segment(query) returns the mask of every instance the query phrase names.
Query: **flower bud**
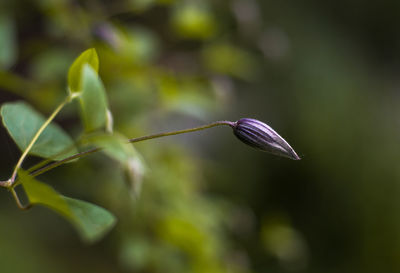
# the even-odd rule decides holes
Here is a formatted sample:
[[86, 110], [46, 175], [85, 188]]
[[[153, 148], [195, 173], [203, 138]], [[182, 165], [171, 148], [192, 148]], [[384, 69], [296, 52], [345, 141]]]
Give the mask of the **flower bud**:
[[243, 142], [253, 147], [266, 152], [280, 156], [289, 158], [295, 160], [300, 160], [300, 158], [288, 143], [276, 132], [272, 128], [266, 124], [260, 121], [253, 119], [247, 118], [243, 118], [233, 123], [232, 127], [235, 135]]

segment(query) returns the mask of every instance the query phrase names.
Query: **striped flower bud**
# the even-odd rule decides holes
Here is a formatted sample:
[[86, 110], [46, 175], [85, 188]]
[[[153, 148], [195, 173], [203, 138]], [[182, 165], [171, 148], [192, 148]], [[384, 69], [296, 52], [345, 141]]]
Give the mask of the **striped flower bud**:
[[300, 158], [288, 143], [276, 132], [272, 128], [266, 124], [260, 121], [253, 119], [247, 118], [243, 118], [232, 124], [232, 127], [235, 135], [243, 142], [251, 146], [260, 150], [274, 154], [280, 156], [289, 158], [295, 160], [300, 160]]

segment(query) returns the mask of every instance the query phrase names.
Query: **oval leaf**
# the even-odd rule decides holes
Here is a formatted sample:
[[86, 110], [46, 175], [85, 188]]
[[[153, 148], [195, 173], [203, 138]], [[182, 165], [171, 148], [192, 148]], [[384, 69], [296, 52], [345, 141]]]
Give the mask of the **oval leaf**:
[[84, 241], [92, 243], [102, 238], [106, 233], [112, 229], [116, 222], [116, 218], [108, 211], [96, 205], [83, 201], [63, 196], [58, 193], [50, 186], [37, 180], [25, 172], [21, 170], [18, 173], [21, 182], [29, 199], [30, 203], [43, 205], [55, 211], [60, 214], [72, 223]]
[[97, 53], [95, 49], [93, 48], [92, 48], [85, 51], [74, 61], [69, 70], [68, 75], [68, 84], [70, 92], [80, 92], [82, 89], [82, 71], [85, 64], [89, 64], [97, 74], [99, 67], [99, 61]]
[[92, 243], [100, 239], [105, 235], [113, 228], [116, 223], [116, 219], [115, 216], [105, 209], [94, 204], [90, 203], [84, 201], [63, 196], [63, 198], [66, 202], [71, 212], [74, 217], [74, 224], [83, 239], [87, 242]]
[[85, 129], [88, 132], [103, 128], [105, 127], [108, 118], [107, 117], [108, 106], [105, 90], [103, 85], [100, 79], [95, 71], [89, 65], [85, 65], [83, 69], [83, 83], [82, 92], [80, 96], [81, 108], [82, 117]]
[[72, 214], [66, 202], [61, 195], [56, 192], [53, 188], [48, 185], [37, 180], [24, 171], [20, 170], [18, 172], [19, 179], [22, 184], [25, 191], [28, 197], [30, 203], [35, 204], [40, 204], [56, 211], [60, 214], [67, 218], [73, 218]]
[[[44, 117], [25, 102], [14, 102], [12, 103], [7, 103], [2, 106], [0, 111], [3, 123], [10, 135], [22, 151], [26, 149], [32, 139], [41, 126], [45, 121]], [[35, 155], [46, 158], [53, 158], [59, 160], [73, 154], [77, 153], [73, 140], [57, 125], [54, 123], [50, 123], [41, 134], [32, 148], [29, 153]]]

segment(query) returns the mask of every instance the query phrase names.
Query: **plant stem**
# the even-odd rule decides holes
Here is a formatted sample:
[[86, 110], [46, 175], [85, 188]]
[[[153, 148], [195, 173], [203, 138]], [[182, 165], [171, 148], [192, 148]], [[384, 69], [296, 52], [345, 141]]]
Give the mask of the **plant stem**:
[[186, 129], [161, 133], [146, 136], [135, 138], [129, 139], [129, 143], [133, 143], [151, 139], [180, 134], [188, 133], [202, 130], [218, 126], [224, 126], [222, 125], [231, 126], [231, 128], [234, 124], [234, 122], [226, 121], [218, 121], [205, 125], [197, 127]]
[[9, 186], [13, 185], [15, 181], [17, 173], [23, 162], [26, 157], [34, 145], [37, 140], [45, 129], [66, 104], [72, 99], [69, 95], [53, 112], [49, 117], [42, 125], [36, 133], [23, 153], [19, 159], [13, 172], [11, 178], [7, 181], [10, 185]]
[[10, 188], [10, 190], [14, 198], [19, 209], [23, 210], [27, 210], [31, 208], [32, 206], [32, 204], [23, 205], [18, 196], [14, 188]]
[[[151, 139], [164, 137], [167, 136], [175, 135], [193, 132], [202, 130], [218, 126], [233, 126], [235, 122], [227, 121], [218, 121], [205, 125], [197, 127], [186, 129], [175, 131], [166, 132], [149, 135], [136, 138], [129, 139], [128, 142], [130, 143], [134, 143]], [[45, 166], [30, 173], [34, 177], [35, 177], [48, 171], [70, 161], [79, 158], [89, 155], [102, 150], [102, 148], [93, 148], [86, 151], [75, 154], [59, 161], [53, 162]]]

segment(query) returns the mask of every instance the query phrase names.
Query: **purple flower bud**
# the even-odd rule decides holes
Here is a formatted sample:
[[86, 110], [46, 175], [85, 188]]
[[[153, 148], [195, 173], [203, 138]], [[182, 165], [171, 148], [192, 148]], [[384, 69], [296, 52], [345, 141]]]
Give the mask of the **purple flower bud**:
[[243, 142], [255, 148], [280, 156], [286, 157], [295, 160], [300, 160], [300, 158], [288, 143], [276, 132], [272, 128], [266, 124], [260, 121], [253, 119], [248, 118], [244, 118], [239, 120], [232, 124], [232, 127], [235, 135]]

